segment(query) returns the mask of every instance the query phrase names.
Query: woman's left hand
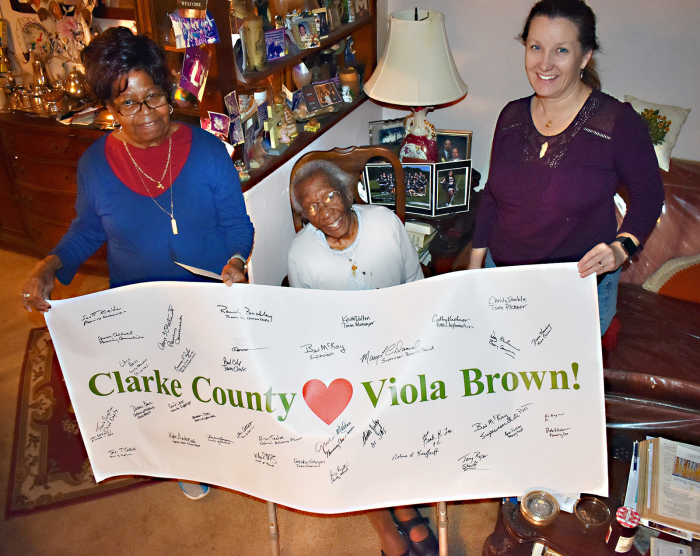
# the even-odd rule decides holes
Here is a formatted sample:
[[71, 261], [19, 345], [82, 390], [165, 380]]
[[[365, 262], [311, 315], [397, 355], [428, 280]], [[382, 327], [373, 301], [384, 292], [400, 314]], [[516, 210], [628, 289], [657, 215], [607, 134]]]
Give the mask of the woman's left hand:
[[578, 263], [578, 269], [582, 278], [594, 274], [598, 275], [603, 274], [617, 270], [626, 260], [627, 256], [619, 243], [614, 242], [610, 245], [605, 243], [601, 243], [592, 248]]
[[236, 258], [232, 258], [232, 260], [225, 265], [222, 271], [221, 277], [224, 283], [225, 284], [230, 287], [233, 283], [247, 283], [248, 281], [245, 272], [245, 263], [240, 259]]

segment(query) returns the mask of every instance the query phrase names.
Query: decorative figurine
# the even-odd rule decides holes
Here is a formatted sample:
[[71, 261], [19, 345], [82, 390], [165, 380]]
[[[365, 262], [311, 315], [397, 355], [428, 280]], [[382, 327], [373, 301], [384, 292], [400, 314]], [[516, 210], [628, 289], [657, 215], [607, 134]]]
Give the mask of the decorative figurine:
[[297, 136], [298, 132], [296, 124], [292, 110], [285, 104], [284, 110], [285, 114], [286, 130], [290, 140]]
[[318, 121], [314, 118], [311, 118], [304, 126], [304, 131], [315, 132], [316, 132], [320, 129], [320, 125]]
[[284, 111], [282, 109], [281, 105], [275, 104], [275, 108], [268, 106], [267, 109], [268, 118], [264, 123], [264, 130], [269, 133], [270, 149], [277, 149], [280, 141], [280, 125], [284, 117]]
[[342, 97], [344, 102], [348, 103], [352, 103], [353, 99], [351, 94], [351, 90], [349, 85], [345, 85], [343, 86], [342, 87]]

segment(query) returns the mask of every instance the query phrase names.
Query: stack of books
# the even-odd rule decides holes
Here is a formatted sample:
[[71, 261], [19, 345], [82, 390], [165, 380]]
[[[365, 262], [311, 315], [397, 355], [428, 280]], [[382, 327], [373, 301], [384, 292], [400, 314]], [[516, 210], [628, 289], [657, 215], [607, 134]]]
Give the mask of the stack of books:
[[653, 438], [638, 443], [635, 447], [629, 483], [639, 482], [636, 493], [636, 508], [641, 518], [642, 524], [687, 540], [700, 539], [700, 447], [671, 441], [661, 438]]
[[435, 237], [437, 230], [429, 224], [421, 222], [409, 220], [405, 224], [406, 229], [411, 240], [418, 252], [420, 262], [427, 265], [430, 261], [429, 244], [431, 240]]

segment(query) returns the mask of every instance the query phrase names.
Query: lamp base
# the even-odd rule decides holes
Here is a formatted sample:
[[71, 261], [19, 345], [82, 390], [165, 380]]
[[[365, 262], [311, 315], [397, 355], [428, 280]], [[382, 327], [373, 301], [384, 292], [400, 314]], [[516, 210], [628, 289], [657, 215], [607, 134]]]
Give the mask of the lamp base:
[[406, 134], [402, 142], [399, 153], [400, 160], [403, 162], [438, 162], [438, 156], [436, 135], [434, 126], [424, 118], [429, 108], [415, 108], [413, 113], [406, 118], [405, 125], [405, 130]]

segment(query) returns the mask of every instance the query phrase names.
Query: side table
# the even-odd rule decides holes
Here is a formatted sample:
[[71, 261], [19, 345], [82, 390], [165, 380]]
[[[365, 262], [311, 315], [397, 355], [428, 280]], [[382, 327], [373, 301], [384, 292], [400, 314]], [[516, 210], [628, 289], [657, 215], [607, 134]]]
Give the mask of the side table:
[[[600, 526], [587, 528], [571, 513], [561, 512], [553, 524], [541, 528], [531, 524], [524, 519], [520, 511], [520, 503], [505, 502], [501, 505], [495, 530], [486, 540], [483, 547], [483, 556], [531, 556], [534, 543], [541, 543], [563, 556], [608, 556], [612, 554], [604, 544], [610, 522]], [[624, 461], [613, 456], [613, 439], [616, 434], [610, 427], [607, 432], [609, 497], [597, 497], [607, 504], [612, 516], [622, 504], [630, 467], [630, 460]], [[645, 438], [642, 432], [636, 431], [627, 435], [634, 440], [641, 440]], [[626, 555], [631, 556], [644, 556], [634, 546]], [[698, 541], [693, 541], [692, 546], [697, 551]], [[679, 541], [673, 537], [661, 536], [668, 540]]]

